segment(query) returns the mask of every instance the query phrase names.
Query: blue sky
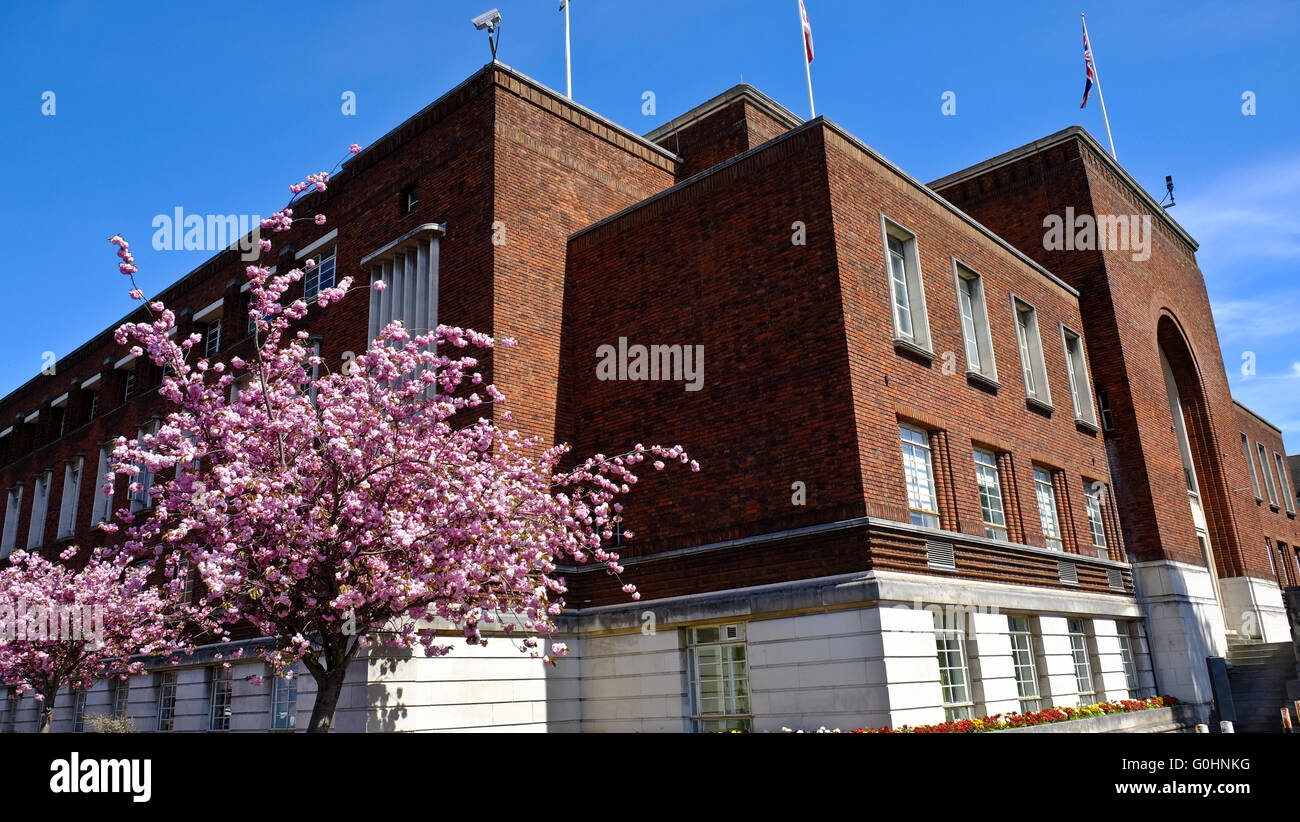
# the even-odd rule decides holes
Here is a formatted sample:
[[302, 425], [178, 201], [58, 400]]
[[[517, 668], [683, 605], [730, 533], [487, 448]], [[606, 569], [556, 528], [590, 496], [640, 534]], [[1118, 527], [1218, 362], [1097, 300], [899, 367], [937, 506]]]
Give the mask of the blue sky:
[[[179, 206], [190, 214], [266, 214], [285, 203], [287, 183], [334, 164], [350, 142], [369, 143], [479, 68], [490, 57], [484, 36], [468, 20], [496, 3], [504, 14], [499, 59], [555, 89], [564, 87], [563, 20], [556, 0], [514, 0], [191, 4], [55, 2], [24, 8], [5, 3], [0, 15], [7, 42], [0, 56], [0, 167], [6, 187], [0, 218], [11, 244], [6, 303], [0, 324], [0, 395], [38, 373], [43, 352], [67, 353], [130, 309], [107, 237], [118, 230], [132, 240], [149, 294], [201, 264], [207, 252], [151, 250], [152, 219]], [[1300, 452], [1300, 155], [1300, 100], [1294, 56], [1300, 25], [1300, 5], [1293, 2], [880, 3], [807, 0], [817, 47], [812, 72], [818, 108], [920, 179], [927, 181], [1078, 122], [1105, 140], [1097, 99], [1079, 111], [1083, 81], [1079, 11], [1085, 10], [1121, 163], [1159, 199], [1166, 173], [1176, 178], [1178, 206], [1171, 213], [1196, 237], [1234, 394], [1284, 429], [1289, 452]], [[574, 99], [641, 133], [744, 79], [805, 117], [808, 109], [795, 0], [718, 2], [572, 0]], [[957, 116], [941, 114], [943, 92], [956, 92]], [[342, 114], [341, 94], [356, 93], [356, 116]], [[1242, 115], [1243, 92], [1255, 92], [1257, 114]], [[656, 114], [642, 115], [642, 93], [655, 92]], [[41, 114], [45, 91], [54, 91], [54, 116]], [[1242, 376], [1244, 353], [1253, 352], [1256, 374]]]

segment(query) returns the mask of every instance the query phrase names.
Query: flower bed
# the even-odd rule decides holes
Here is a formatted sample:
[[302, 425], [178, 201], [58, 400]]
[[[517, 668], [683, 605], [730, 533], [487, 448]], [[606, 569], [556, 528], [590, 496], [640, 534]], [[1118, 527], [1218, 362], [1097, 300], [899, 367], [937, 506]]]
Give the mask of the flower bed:
[[[904, 726], [898, 729], [883, 728], [859, 728], [846, 733], [976, 733], [1028, 727], [1117, 714], [1169, 707], [1179, 704], [1175, 698], [1168, 696], [1160, 696], [1137, 700], [1124, 700], [1077, 707], [1055, 707], [1023, 714], [1015, 712], [974, 719], [951, 721], [938, 724], [917, 726]], [[824, 728], [818, 728], [817, 733], [843, 733], [838, 729], [832, 730]], [[782, 732], [795, 732], [784, 727]]]

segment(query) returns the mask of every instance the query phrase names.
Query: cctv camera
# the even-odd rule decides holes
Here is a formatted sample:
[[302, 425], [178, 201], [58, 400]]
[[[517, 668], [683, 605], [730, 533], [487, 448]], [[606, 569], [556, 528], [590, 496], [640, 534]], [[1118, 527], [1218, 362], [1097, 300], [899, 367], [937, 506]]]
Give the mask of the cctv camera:
[[495, 8], [472, 19], [472, 21], [476, 28], [480, 30], [487, 28], [490, 32], [501, 20], [501, 13]]

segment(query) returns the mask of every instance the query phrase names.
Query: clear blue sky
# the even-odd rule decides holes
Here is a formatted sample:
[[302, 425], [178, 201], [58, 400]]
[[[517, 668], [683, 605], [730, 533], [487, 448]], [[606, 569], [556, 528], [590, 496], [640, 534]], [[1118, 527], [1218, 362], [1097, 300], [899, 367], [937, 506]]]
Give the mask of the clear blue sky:
[[[53, 2], [20, 9], [6, 2], [0, 14], [6, 38], [0, 57], [0, 162], [5, 188], [0, 217], [10, 244], [6, 295], [0, 327], [0, 396], [38, 373], [44, 350], [63, 355], [129, 310], [107, 236], [120, 230], [132, 240], [149, 294], [201, 264], [207, 253], [151, 250], [152, 218], [180, 206], [189, 214], [267, 213], [284, 204], [287, 183], [334, 164], [351, 141], [366, 145], [476, 70], [489, 59], [484, 36], [468, 20], [496, 3], [503, 12], [500, 60], [556, 89], [564, 87], [563, 17], [557, 0], [177, 4]], [[1083, 82], [1079, 11], [1085, 10], [1121, 163], [1159, 199], [1166, 173], [1176, 178], [1178, 205], [1171, 213], [1197, 238], [1230, 379], [1237, 398], [1285, 429], [1289, 451], [1300, 452], [1300, 156], [1300, 98], [1296, 65], [1300, 4], [1287, 2], [1020, 2], [884, 3], [807, 0], [817, 46], [813, 74], [819, 112], [839, 122], [921, 180], [929, 180], [1078, 122], [1105, 140], [1097, 99], [1079, 111]], [[733, 0], [726, 2], [572, 0], [574, 93], [577, 101], [641, 133], [743, 79], [800, 114], [808, 114], [795, 0]], [[957, 116], [940, 114], [944, 91], [957, 94]], [[1258, 114], [1242, 116], [1242, 93], [1255, 92]], [[340, 95], [355, 92], [357, 115], [343, 116]], [[1257, 374], [1242, 377], [1242, 354], [1254, 351]], [[42, 93], [55, 92], [55, 116], [42, 116]], [[656, 94], [656, 115], [640, 113], [645, 90]]]

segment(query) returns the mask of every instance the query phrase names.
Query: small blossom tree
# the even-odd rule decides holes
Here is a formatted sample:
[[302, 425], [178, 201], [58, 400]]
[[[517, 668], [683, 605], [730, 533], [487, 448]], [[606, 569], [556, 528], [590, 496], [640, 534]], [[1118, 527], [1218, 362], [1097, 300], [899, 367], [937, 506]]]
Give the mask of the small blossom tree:
[[78, 548], [72, 547], [62, 553], [58, 563], [34, 553], [16, 551], [0, 574], [0, 680], [10, 686], [12, 697], [31, 691], [40, 705], [40, 732], [49, 732], [58, 691], [65, 685], [88, 690], [97, 679], [129, 676], [144, 671], [140, 655], [166, 654], [180, 649], [180, 622], [170, 615], [173, 611], [164, 591], [147, 583], [147, 567], [128, 567], [122, 558], [110, 560], [97, 550], [80, 570], [74, 568]]
[[[176, 407], [153, 435], [117, 441], [113, 474], [135, 479], [142, 466], [154, 475], [179, 466], [174, 479], [152, 485], [147, 510], [118, 512], [129, 556], [150, 556], [179, 592], [184, 569], [194, 568], [204, 592], [186, 609], [188, 616], [227, 641], [235, 624], [248, 624], [267, 640], [260, 653], [279, 674], [299, 660], [318, 686], [309, 731], [329, 731], [349, 663], [367, 646], [379, 641], [442, 656], [450, 650], [449, 634], [480, 645], [488, 625], [517, 636], [521, 651], [540, 656], [540, 638], [554, 631], [565, 588], [556, 563], [598, 561], [618, 575], [618, 555], [603, 548], [622, 507], [613, 500], [637, 481], [632, 467], [652, 456], [657, 470], [671, 459], [699, 468], [680, 447], [636, 446], [617, 456], [596, 455], [566, 469], [567, 446], [548, 447], [479, 415], [505, 398], [482, 378], [474, 352], [514, 343], [446, 325], [420, 334], [392, 322], [346, 373], [330, 373], [299, 327], [310, 306], [284, 296], [304, 275], [299, 268], [276, 274], [256, 263], [247, 269], [255, 343], [248, 359], [190, 361], [200, 336], [175, 341], [169, 334], [175, 315], [160, 302], [148, 303], [152, 321], [122, 325], [116, 339], [168, 369], [160, 393]], [[132, 277], [131, 297], [142, 300], [128, 243], [116, 235], [121, 272]], [[351, 277], [315, 297], [320, 310], [345, 298]], [[262, 223], [272, 234], [292, 227], [294, 210], [287, 207]], [[321, 172], [291, 186], [291, 193], [326, 189], [330, 174]], [[549, 660], [567, 650], [554, 642]]]

